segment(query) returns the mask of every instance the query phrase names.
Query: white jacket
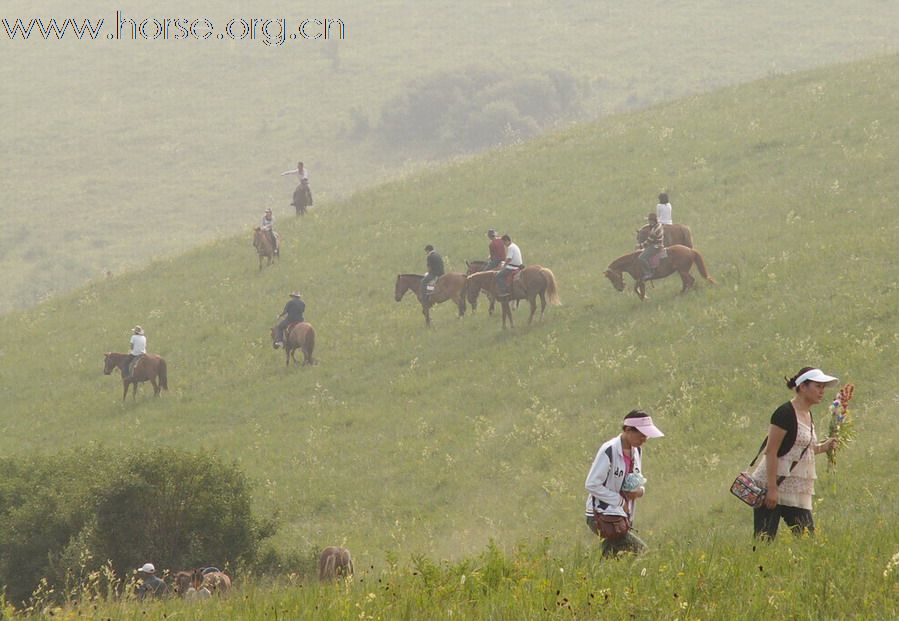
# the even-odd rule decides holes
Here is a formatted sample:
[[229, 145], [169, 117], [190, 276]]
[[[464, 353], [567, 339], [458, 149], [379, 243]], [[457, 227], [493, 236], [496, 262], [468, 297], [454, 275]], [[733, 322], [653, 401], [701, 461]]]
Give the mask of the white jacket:
[[[627, 516], [632, 523], [635, 513], [634, 500], [626, 501], [620, 492], [626, 473], [626, 469], [620, 435], [604, 443], [598, 451], [585, 481], [585, 488], [589, 493], [586, 503], [586, 515], [594, 516], [594, 505], [599, 512], [605, 514]], [[636, 448], [633, 452], [633, 472], [642, 474], [641, 448]]]

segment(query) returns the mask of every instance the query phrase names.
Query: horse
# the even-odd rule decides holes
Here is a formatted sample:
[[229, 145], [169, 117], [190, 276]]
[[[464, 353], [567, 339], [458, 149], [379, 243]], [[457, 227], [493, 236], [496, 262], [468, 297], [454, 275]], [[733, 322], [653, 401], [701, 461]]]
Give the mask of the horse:
[[296, 215], [299, 216], [307, 214], [307, 208], [313, 204], [311, 193], [307, 180], [303, 179], [294, 191], [291, 205], [295, 207]]
[[509, 301], [527, 299], [530, 305], [530, 314], [528, 323], [531, 324], [536, 310], [536, 299], [539, 294], [541, 302], [541, 308], [540, 321], [543, 319], [547, 302], [553, 305], [561, 305], [558, 294], [556, 281], [553, 273], [550, 269], [537, 265], [529, 265], [519, 272], [513, 281], [510, 295], [497, 296], [497, 271], [492, 271], [476, 273], [468, 277], [468, 289], [467, 293], [469, 302], [477, 297], [482, 289], [486, 290], [499, 299], [502, 307], [503, 328], [505, 329], [507, 316], [510, 327], [514, 327]]
[[[470, 261], [466, 261], [467, 270], [466, 277], [479, 272], [485, 271], [488, 262], [484, 260], [474, 260]], [[495, 307], [495, 296], [484, 288], [483, 293], [488, 297], [489, 303], [488, 314], [492, 317]], [[469, 300], [473, 313], [476, 309], [476, 300], [474, 301]]]
[[259, 270], [263, 269], [263, 257], [268, 259], [267, 265], [272, 265], [274, 259], [279, 256], [275, 253], [275, 248], [266, 232], [259, 227], [255, 227], [254, 230], [253, 244], [257, 252], [259, 259]]
[[[683, 283], [682, 294], [692, 287], [696, 281], [690, 274], [691, 267], [695, 263], [702, 277], [714, 285], [716, 281], [709, 275], [702, 255], [697, 250], [681, 245], [674, 245], [666, 248], [667, 257], [663, 259], [655, 270], [650, 280], [656, 280], [664, 278], [676, 272], [680, 274]], [[628, 272], [635, 281], [634, 290], [642, 300], [646, 299], [644, 282], [639, 279], [642, 273], [642, 266], [639, 260], [640, 251], [636, 251], [617, 258], [609, 265], [604, 274], [619, 292], [624, 290], [623, 272]]]
[[431, 326], [430, 315], [430, 307], [450, 299], [457, 305], [459, 318], [464, 316], [466, 310], [465, 291], [467, 280], [464, 274], [457, 272], [448, 272], [439, 277], [435, 283], [434, 289], [430, 295], [424, 296], [421, 290], [422, 275], [414, 274], [398, 274], [395, 285], [395, 299], [398, 303], [409, 289], [413, 290], [421, 305], [427, 328]]
[[126, 366], [130, 355], [126, 353], [108, 352], [105, 355], [104, 374], [109, 376], [116, 367], [121, 371], [123, 379], [123, 402], [126, 397], [130, 386], [133, 385], [133, 399], [135, 399], [139, 382], [150, 381], [154, 390], [154, 396], [158, 397], [162, 389], [168, 390], [167, 381], [167, 368], [165, 360], [160, 356], [152, 354], [145, 354], [141, 356], [135, 365], [132, 375], [129, 379], [125, 379], [127, 372]]
[[347, 548], [329, 546], [322, 551], [319, 561], [319, 581], [331, 581], [336, 579], [340, 576], [345, 577], [353, 576], [354, 568], [350, 552]]
[[[315, 346], [315, 331], [312, 325], [307, 322], [299, 322], [288, 326], [285, 330], [284, 339], [284, 347], [286, 355], [286, 365], [289, 366], [292, 358], [295, 364], [299, 364], [299, 362], [295, 357], [295, 350], [300, 349], [303, 354], [303, 366], [316, 364], [312, 356]], [[271, 335], [274, 347], [277, 340], [277, 327], [271, 328]]]
[[[664, 237], [663, 238], [663, 245], [666, 247], [674, 245], [682, 245], [693, 249], [693, 238], [691, 230], [688, 225], [678, 224], [663, 224]], [[646, 224], [636, 232], [636, 241], [639, 246], [648, 238], [651, 228], [651, 224]]]

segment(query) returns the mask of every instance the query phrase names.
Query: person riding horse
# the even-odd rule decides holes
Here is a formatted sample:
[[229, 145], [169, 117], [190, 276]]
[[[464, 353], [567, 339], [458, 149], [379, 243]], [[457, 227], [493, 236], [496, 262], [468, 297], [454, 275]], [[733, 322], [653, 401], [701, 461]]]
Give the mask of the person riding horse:
[[505, 259], [507, 254], [506, 248], [502, 239], [497, 236], [495, 229], [490, 228], [487, 232], [487, 235], [490, 240], [489, 245], [489, 258], [483, 269], [485, 271], [496, 270]]
[[669, 224], [667, 225], [673, 224], [672, 213], [672, 207], [669, 200], [668, 194], [663, 192], [658, 195], [658, 203], [656, 207], [656, 214], [659, 221], [662, 225]]
[[498, 297], [504, 297], [508, 295], [514, 275], [524, 267], [521, 252], [517, 244], [513, 243], [509, 235], [505, 234], [501, 239], [506, 249], [505, 257], [499, 266], [499, 270], [496, 276], [497, 282], [497, 293]]
[[273, 228], [274, 224], [272, 209], [268, 207], [265, 211], [261, 221], [260, 228], [266, 235], [271, 243], [275, 255], [279, 255], [279, 247], [278, 240]]
[[437, 279], [445, 273], [445, 269], [444, 262], [441, 256], [437, 253], [432, 245], [428, 244], [425, 248], [427, 255], [427, 271], [421, 281], [421, 296], [422, 300], [428, 300], [433, 287], [432, 283], [436, 283]]
[[128, 358], [125, 368], [127, 375], [122, 379], [130, 379], [132, 375], [137, 362], [142, 356], [146, 354], [147, 348], [147, 339], [141, 326], [138, 325], [133, 328], [130, 340], [130, 346]]
[[302, 161], [299, 161], [296, 169], [286, 171], [281, 173], [282, 176], [297, 174], [299, 179], [299, 184], [294, 192], [294, 203], [296, 206], [298, 195], [305, 195], [305, 201], [306, 205], [312, 205], [313, 201], [310, 188], [309, 187], [309, 174]]
[[299, 292], [295, 291], [289, 294], [291, 298], [286, 304], [283, 311], [277, 318], [284, 318], [276, 325], [277, 334], [274, 347], [279, 348], [283, 345], [285, 329], [291, 324], [303, 322], [304, 318], [305, 304], [302, 300]]
[[651, 258], [660, 253], [664, 248], [664, 230], [655, 213], [649, 213], [647, 219], [651, 227], [647, 238], [642, 244], [643, 250], [639, 256], [639, 260], [642, 267], [642, 276], [641, 280], [646, 281], [652, 277], [653, 269], [650, 263]]

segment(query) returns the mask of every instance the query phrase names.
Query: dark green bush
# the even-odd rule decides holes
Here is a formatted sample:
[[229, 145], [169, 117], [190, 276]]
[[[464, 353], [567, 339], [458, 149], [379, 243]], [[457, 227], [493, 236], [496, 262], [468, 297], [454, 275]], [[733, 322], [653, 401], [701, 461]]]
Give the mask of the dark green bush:
[[59, 593], [65, 586], [109, 561], [119, 576], [126, 576], [142, 563], [151, 561], [160, 569], [176, 570], [203, 565], [241, 567], [254, 563], [260, 542], [274, 532], [273, 524], [261, 524], [252, 516], [250, 484], [238, 468], [206, 453], [189, 453], [166, 448], [125, 455], [94, 449], [78, 453], [69, 452], [50, 457], [0, 460], [0, 584], [5, 585], [10, 601], [21, 602], [27, 599], [43, 577]]

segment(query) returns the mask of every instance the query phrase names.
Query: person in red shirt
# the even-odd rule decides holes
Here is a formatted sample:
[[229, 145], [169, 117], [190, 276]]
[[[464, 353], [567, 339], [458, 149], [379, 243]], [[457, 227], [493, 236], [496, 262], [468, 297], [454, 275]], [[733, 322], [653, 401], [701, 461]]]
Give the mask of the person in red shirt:
[[494, 270], [498, 268], [501, 263], [505, 260], [507, 252], [505, 245], [501, 238], [497, 237], [495, 229], [488, 229], [487, 235], [490, 240], [489, 245], [489, 259], [484, 269], [486, 271]]

